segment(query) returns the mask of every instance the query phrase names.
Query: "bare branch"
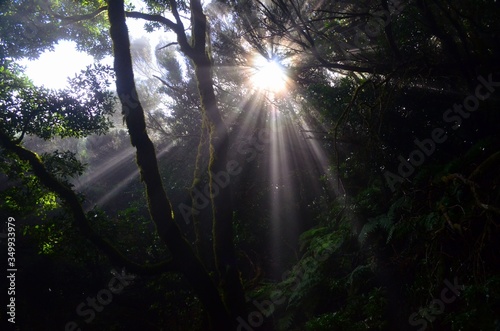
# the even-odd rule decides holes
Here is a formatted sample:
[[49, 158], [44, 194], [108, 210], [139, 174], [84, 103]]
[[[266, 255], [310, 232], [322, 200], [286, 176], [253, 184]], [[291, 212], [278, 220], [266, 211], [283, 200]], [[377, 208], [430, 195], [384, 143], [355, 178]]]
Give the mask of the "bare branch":
[[124, 16], [131, 18], [143, 19], [152, 22], [156, 22], [161, 24], [167, 27], [177, 33], [179, 27], [177, 24], [170, 20], [160, 15], [152, 14], [148, 14], [134, 11], [130, 12], [126, 11]]
[[185, 33], [183, 25], [179, 18], [176, 23], [160, 15], [155, 15], [137, 12], [125, 12], [126, 17], [142, 19], [152, 22], [156, 22], [161, 24], [172, 30], [172, 31], [176, 33], [178, 42], [182, 50], [185, 54], [189, 56], [192, 52], [192, 48], [188, 41], [187, 37]]
[[157, 51], [161, 50], [173, 45], [178, 45], [178, 42], [170, 42], [172, 43], [168, 43], [168, 44], [157, 49]]

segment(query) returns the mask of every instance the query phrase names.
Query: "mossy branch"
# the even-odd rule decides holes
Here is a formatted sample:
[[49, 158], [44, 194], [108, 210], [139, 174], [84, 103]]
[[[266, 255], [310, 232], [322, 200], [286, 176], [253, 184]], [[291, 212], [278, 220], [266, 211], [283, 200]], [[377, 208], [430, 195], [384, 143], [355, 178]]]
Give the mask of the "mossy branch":
[[78, 197], [74, 191], [54, 177], [47, 169], [43, 162], [37, 154], [15, 143], [4, 133], [0, 131], [0, 142], [5, 149], [13, 153], [20, 159], [29, 163], [35, 175], [41, 183], [51, 191], [57, 194], [59, 197], [69, 209], [73, 216], [75, 224], [84, 236], [99, 248], [110, 260], [112, 264], [125, 268], [132, 272], [142, 274], [155, 274], [166, 271], [171, 269], [170, 261], [167, 261], [152, 265], [140, 265], [130, 260], [120, 252], [109, 242], [100, 236], [91, 226], [89, 221], [86, 216]]

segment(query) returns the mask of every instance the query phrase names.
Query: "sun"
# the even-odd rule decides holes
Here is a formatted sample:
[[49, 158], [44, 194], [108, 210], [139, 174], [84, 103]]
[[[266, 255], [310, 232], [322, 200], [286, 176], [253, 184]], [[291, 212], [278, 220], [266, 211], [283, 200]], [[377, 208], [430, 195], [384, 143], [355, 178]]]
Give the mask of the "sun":
[[253, 60], [252, 71], [250, 79], [252, 85], [257, 89], [267, 92], [275, 93], [276, 94], [282, 92], [286, 89], [288, 80], [285, 68], [278, 60], [274, 59], [269, 60], [260, 55], [256, 55]]

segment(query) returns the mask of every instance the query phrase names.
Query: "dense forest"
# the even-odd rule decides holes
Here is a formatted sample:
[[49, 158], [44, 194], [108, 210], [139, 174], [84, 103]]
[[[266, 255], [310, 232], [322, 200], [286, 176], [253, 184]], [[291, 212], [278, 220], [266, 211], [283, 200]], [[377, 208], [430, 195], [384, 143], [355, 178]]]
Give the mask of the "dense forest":
[[[500, 1], [492, 0], [142, 0], [1, 0], [0, 5], [0, 246], [2, 253], [2, 330], [117, 330], [358, 331], [365, 330], [500, 330], [500, 23]], [[69, 79], [66, 89], [51, 89], [34, 84], [21, 63], [53, 50], [61, 41], [71, 41], [78, 50], [92, 56], [96, 62]], [[131, 38], [132, 26], [141, 26], [142, 36]]]

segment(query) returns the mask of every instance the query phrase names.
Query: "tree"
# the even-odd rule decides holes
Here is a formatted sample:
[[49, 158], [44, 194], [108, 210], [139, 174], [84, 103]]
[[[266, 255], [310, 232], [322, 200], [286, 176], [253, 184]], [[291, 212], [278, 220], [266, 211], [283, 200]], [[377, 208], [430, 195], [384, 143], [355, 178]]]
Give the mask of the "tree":
[[[118, 1], [116, 3], [110, 2], [109, 7], [111, 37], [114, 43], [115, 71], [117, 75], [117, 92], [122, 102], [123, 112], [131, 137], [132, 145], [137, 148], [137, 160], [143, 182], [145, 182], [151, 216], [155, 222], [159, 235], [168, 246], [173, 255], [173, 263], [190, 281], [196, 289], [210, 314], [216, 328], [225, 328], [232, 324], [228, 319], [217, 292], [208, 275], [174, 222], [172, 210], [162, 185], [153, 144], [145, 131], [145, 122], [143, 110], [138, 100], [133, 78], [132, 65], [123, 4]], [[205, 51], [205, 20], [200, 3], [193, 2], [191, 5], [194, 34], [193, 46], [187, 42], [175, 3], [171, 3], [173, 13], [177, 20], [176, 26], [170, 21], [171, 28], [175, 28], [181, 48], [194, 62], [202, 107], [210, 123], [211, 139], [218, 140], [219, 147], [211, 146], [214, 150], [213, 163], [209, 170], [217, 173], [223, 169], [227, 153], [228, 136], [217, 107], [211, 79], [210, 61]], [[228, 308], [236, 310], [229, 316], [237, 316], [243, 304], [243, 292], [234, 260], [234, 249], [232, 245], [231, 226], [231, 210], [220, 203], [228, 204], [229, 191], [220, 191], [218, 196], [212, 191], [212, 201], [214, 205], [214, 250], [216, 258], [221, 260], [217, 265], [225, 290], [235, 296], [225, 297]], [[130, 96], [137, 100], [130, 104]], [[221, 200], [220, 196], [224, 197], [228, 200]], [[218, 224], [223, 224], [220, 230]]]
[[[49, 91], [32, 87], [9, 61], [31, 50], [35, 55], [61, 37], [47, 24], [47, 39], [39, 45], [21, 42], [22, 50], [15, 50], [13, 38], [1, 39], [3, 53], [0, 131], [2, 170], [28, 187], [34, 197], [10, 184], [2, 208], [21, 213], [17, 200], [25, 197], [31, 213], [36, 203], [48, 210], [62, 200], [83, 234], [107, 255], [112, 264], [140, 274], [157, 276], [156, 281], [180, 281], [174, 273], [182, 274], [210, 317], [212, 330], [233, 329], [246, 311], [245, 294], [255, 303], [267, 302], [278, 291], [284, 295], [274, 301], [277, 319], [267, 319], [264, 327], [289, 330], [294, 320], [297, 329], [330, 330], [331, 326], [348, 330], [375, 329], [405, 329], [414, 311], [429, 301], [428, 292], [440, 294], [440, 282], [455, 275], [469, 285], [468, 295], [449, 308], [461, 315], [460, 327], [466, 328], [465, 318], [471, 314], [482, 321], [481, 328], [492, 328], [495, 299], [474, 312], [469, 311], [484, 294], [497, 293], [497, 250], [492, 240], [498, 233], [498, 175], [493, 172], [498, 162], [497, 104], [498, 38], [489, 34], [498, 28], [493, 24], [498, 5], [487, 2], [460, 1], [451, 5], [439, 0], [410, 2], [371, 1], [216, 1], [203, 8], [200, 1], [146, 1], [147, 11], [139, 13], [119, 0], [87, 2], [73, 10], [49, 1], [45, 6], [34, 5], [38, 24], [52, 20], [83, 47], [93, 46], [91, 22], [110, 23], [109, 44], [113, 45], [117, 94], [136, 157], [150, 216], [167, 251], [165, 261], [139, 265], [136, 250], [125, 255], [123, 242], [107, 241], [114, 224], [103, 224], [105, 216], [94, 208], [92, 222], [68, 177], [78, 175], [82, 168], [73, 154], [61, 152], [39, 156], [26, 148], [25, 137], [80, 137], [107, 131], [112, 106], [111, 95], [106, 90], [107, 70], [99, 66], [74, 79], [75, 90]], [[252, 232], [249, 224], [259, 228], [273, 212], [288, 221], [295, 215], [305, 219], [293, 268], [279, 282], [266, 284], [255, 279], [243, 286], [238, 264], [240, 257], [234, 245], [250, 241], [249, 233], [266, 235], [266, 229]], [[177, 42], [163, 41], [155, 53], [162, 71], [139, 84], [132, 67], [144, 63], [130, 43], [126, 23], [127, 17], [146, 21], [146, 28], [172, 30]], [[245, 84], [253, 51], [268, 59], [281, 59], [293, 83], [293, 91], [286, 99], [255, 93]], [[181, 173], [194, 171], [191, 200], [183, 210], [171, 205], [177, 196], [165, 190], [186, 179], [166, 182], [159, 152], [160, 138], [182, 151], [189, 150], [192, 161]], [[275, 136], [274, 154], [261, 156], [262, 146], [240, 153], [248, 140], [255, 145], [256, 129], [245, 122], [251, 116], [259, 129], [279, 117], [288, 128]], [[308, 141], [326, 150], [338, 173], [304, 161], [319, 155], [305, 152]], [[242, 159], [251, 155], [256, 163], [243, 166], [238, 189], [229, 175], [234, 164], [233, 147]], [[143, 218], [135, 214], [136, 206], [125, 200], [126, 209], [117, 212], [127, 230], [137, 221], [143, 231]], [[272, 167], [279, 184], [272, 187], [267, 176], [256, 182], [257, 167]], [[35, 235], [49, 237], [47, 251], [61, 233], [46, 225]], [[158, 105], [159, 93], [165, 94], [171, 113], [154, 112], [148, 105]], [[1, 29], [15, 26], [13, 2], [6, 5], [8, 17]], [[204, 212], [197, 215], [198, 192], [205, 182]], [[194, 223], [194, 239], [185, 232], [185, 216]], [[123, 137], [122, 133], [100, 139], [110, 146]], [[396, 183], [386, 183], [386, 173], [398, 168]], [[311, 181], [321, 173], [326, 184], [320, 188]], [[453, 328], [450, 320], [442, 319], [435, 327]], [[301, 199], [289, 199], [292, 188], [297, 188]], [[245, 68], [229, 73], [223, 66], [228, 65]], [[464, 113], [465, 101], [478, 112]], [[184, 55], [184, 64], [173, 50], [174, 46]], [[286, 176], [290, 181], [285, 188], [278, 179]], [[210, 224], [199, 223], [209, 212]], [[88, 138], [88, 147], [99, 138]], [[262, 217], [253, 223], [243, 221]]]
[[[222, 301], [216, 288], [205, 269], [175, 223], [170, 203], [163, 188], [153, 144], [146, 132], [144, 111], [138, 98], [132, 71], [132, 62], [130, 54], [130, 45], [125, 20], [124, 1], [110, 1], [108, 6], [98, 8], [93, 14], [68, 17], [55, 13], [50, 6], [46, 8], [56, 18], [66, 22], [79, 22], [96, 17], [102, 10], [107, 10], [110, 22], [110, 33], [114, 48], [115, 68], [118, 96], [121, 102], [125, 121], [129, 130], [132, 145], [137, 148], [137, 163], [146, 188], [151, 218], [155, 222], [158, 234], [167, 245], [172, 255], [172, 260], [151, 268], [144, 268], [129, 261], [96, 234], [90, 225], [75, 193], [51, 174], [35, 154], [17, 144], [21, 141], [25, 130], [20, 130], [14, 126], [3, 126], [10, 130], [11, 135], [21, 133], [21, 139], [14, 142], [7, 132], [2, 133], [2, 142], [5, 148], [14, 153], [33, 167], [35, 175], [42, 178], [41, 182], [60, 197], [67, 204], [80, 228], [87, 237], [107, 253], [112, 261], [126, 264], [132, 270], [149, 272], [169, 269], [181, 272], [191, 282], [212, 319], [213, 327], [217, 329], [227, 329], [244, 310], [244, 298], [232, 241], [232, 213], [230, 187], [215, 189], [211, 177], [210, 186], [213, 215], [214, 254], [224, 301]], [[228, 133], [219, 112], [213, 88], [210, 58], [206, 51], [206, 20], [199, 1], [192, 1], [190, 5], [193, 28], [192, 43], [188, 42], [176, 3], [172, 0], [169, 5], [176, 19], [175, 23], [158, 15], [143, 14], [134, 12], [126, 13], [131, 17], [138, 17], [163, 24], [176, 32], [181, 49], [193, 62], [198, 85], [201, 108], [208, 127], [211, 155], [209, 169], [210, 176], [217, 176], [226, 171], [227, 153], [229, 142]], [[31, 118], [27, 117], [25, 123], [30, 123]], [[68, 126], [78, 124], [70, 122]]]

